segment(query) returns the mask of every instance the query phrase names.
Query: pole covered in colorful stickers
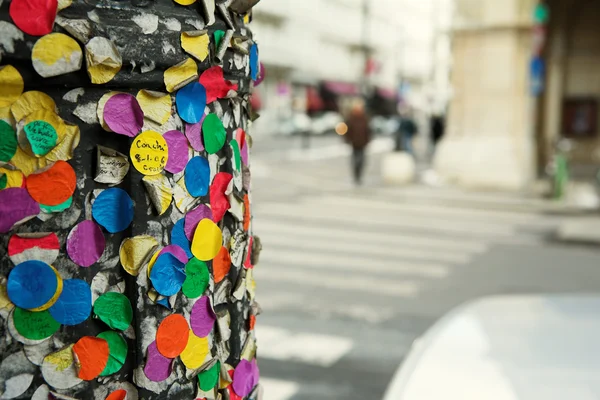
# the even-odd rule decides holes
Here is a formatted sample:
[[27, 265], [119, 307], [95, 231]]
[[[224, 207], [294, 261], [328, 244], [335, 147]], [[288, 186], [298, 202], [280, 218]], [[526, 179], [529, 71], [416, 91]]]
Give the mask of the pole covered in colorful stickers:
[[258, 48], [249, 25], [257, 0], [6, 0], [0, 3], [0, 296], [0, 396], [4, 399], [112, 399], [260, 399], [261, 393], [254, 327], [260, 308], [255, 298], [253, 271], [261, 242], [252, 235], [250, 157], [252, 113], [249, 96], [262, 77]]

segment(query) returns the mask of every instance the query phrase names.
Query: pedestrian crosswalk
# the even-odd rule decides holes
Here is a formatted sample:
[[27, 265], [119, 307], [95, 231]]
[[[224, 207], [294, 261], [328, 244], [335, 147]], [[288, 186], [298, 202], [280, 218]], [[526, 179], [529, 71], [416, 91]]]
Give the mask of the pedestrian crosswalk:
[[[258, 203], [254, 208], [253, 230], [261, 239], [263, 249], [255, 273], [265, 324], [256, 324], [260, 358], [280, 366], [291, 363], [330, 370], [353, 367], [353, 357], [369, 339], [356, 333], [356, 326], [379, 327], [399, 317], [398, 307], [407, 302], [412, 305], [430, 296], [435, 287], [467, 268], [477, 268], [477, 259], [498, 244], [537, 246], [561, 220], [542, 215], [548, 205], [542, 201], [484, 194], [472, 194], [419, 187], [404, 188], [380, 188], [339, 191], [304, 197], [284, 202]], [[264, 372], [265, 400], [297, 400], [317, 397], [313, 391], [305, 392], [303, 378], [275, 367]], [[322, 332], [311, 332], [314, 326], [322, 327]], [[270, 313], [280, 315], [280, 319], [268, 317]], [[352, 330], [344, 328], [347, 324], [356, 324]]]

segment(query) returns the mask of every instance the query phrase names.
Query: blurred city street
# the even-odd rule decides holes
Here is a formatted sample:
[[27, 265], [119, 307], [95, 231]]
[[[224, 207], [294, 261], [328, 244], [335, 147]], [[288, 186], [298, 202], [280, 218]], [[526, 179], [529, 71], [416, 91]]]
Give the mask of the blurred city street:
[[263, 309], [257, 327], [261, 373], [266, 390], [265, 400], [336, 399], [380, 399], [392, 376], [414, 341], [435, 321], [456, 305], [485, 296], [498, 294], [591, 292], [600, 287], [600, 250], [591, 246], [562, 244], [555, 239], [556, 231], [563, 223], [585, 217], [562, 213], [553, 202], [523, 195], [489, 192], [467, 192], [452, 188], [434, 188], [419, 184], [401, 187], [387, 187], [380, 181], [380, 161], [391, 144], [384, 138], [373, 141], [364, 187], [355, 188], [351, 183], [347, 150], [337, 137], [312, 138], [311, 150], [301, 150], [299, 137], [273, 137], [256, 140], [253, 149], [254, 228], [264, 247], [256, 270], [258, 299]]

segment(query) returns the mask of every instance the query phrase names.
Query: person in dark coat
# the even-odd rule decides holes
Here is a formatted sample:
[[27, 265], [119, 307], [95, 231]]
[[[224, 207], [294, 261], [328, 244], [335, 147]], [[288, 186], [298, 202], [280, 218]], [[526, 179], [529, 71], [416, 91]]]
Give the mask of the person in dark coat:
[[365, 163], [365, 150], [371, 139], [371, 133], [369, 123], [369, 118], [365, 110], [365, 106], [363, 101], [356, 101], [346, 122], [348, 130], [345, 136], [347, 141], [352, 147], [352, 169], [354, 180], [357, 185], [361, 184], [363, 171]]

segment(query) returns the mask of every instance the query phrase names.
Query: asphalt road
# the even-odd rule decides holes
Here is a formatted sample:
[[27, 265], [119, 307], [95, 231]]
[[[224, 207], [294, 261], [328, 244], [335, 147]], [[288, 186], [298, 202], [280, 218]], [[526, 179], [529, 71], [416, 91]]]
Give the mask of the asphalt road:
[[521, 293], [594, 292], [600, 290], [600, 249], [594, 247], [568, 246], [552, 240], [555, 230], [567, 217], [549, 214], [543, 201], [493, 193], [467, 193], [448, 188], [430, 188], [420, 185], [401, 188], [384, 187], [378, 175], [379, 161], [385, 154], [386, 140], [380, 141], [370, 156], [365, 187], [353, 188], [349, 175], [347, 151], [337, 138], [314, 139], [312, 151], [300, 151], [298, 140], [262, 138], [255, 141], [253, 164], [253, 196], [254, 230], [264, 243], [260, 263], [256, 266], [257, 296], [263, 310], [257, 321], [261, 375], [265, 386], [265, 400], [337, 400], [380, 399], [415, 338], [422, 334], [440, 317], [457, 305], [484, 296]]

